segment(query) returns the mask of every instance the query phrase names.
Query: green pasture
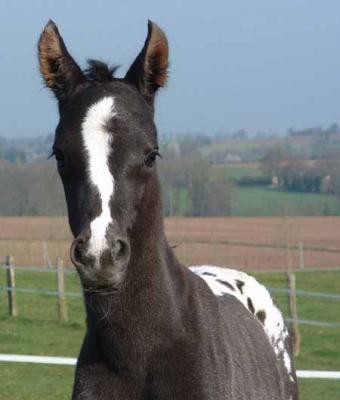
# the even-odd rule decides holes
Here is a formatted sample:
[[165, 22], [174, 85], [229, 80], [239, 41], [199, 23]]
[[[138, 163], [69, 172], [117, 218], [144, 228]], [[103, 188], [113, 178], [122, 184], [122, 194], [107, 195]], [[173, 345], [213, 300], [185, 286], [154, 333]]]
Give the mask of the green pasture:
[[230, 166], [226, 165], [220, 166], [216, 165], [218, 166], [214, 166], [213, 171], [214, 177], [219, 178], [224, 177], [236, 182], [243, 178], [259, 178], [264, 176], [263, 171], [257, 166]]
[[[276, 216], [281, 217], [286, 215], [291, 216], [340, 216], [340, 200], [335, 196], [327, 194], [296, 192], [290, 192], [263, 186], [254, 186], [240, 187], [235, 184], [231, 189], [231, 216], [240, 217], [267, 217]], [[187, 189], [182, 188], [173, 191], [173, 205], [172, 214], [180, 216], [185, 216], [189, 214], [190, 210], [190, 202]]]
[[[0, 353], [43, 355], [77, 357], [84, 331], [84, 311], [81, 297], [68, 297], [69, 322], [63, 323], [58, 322], [57, 303], [55, 296], [26, 293], [17, 293], [17, 299], [19, 316], [10, 318], [7, 313], [7, 296], [3, 289], [0, 293]], [[69, 399], [72, 386], [74, 367], [9, 363], [1, 362], [0, 367], [0, 400]], [[296, 361], [297, 369], [340, 370], [340, 329], [301, 325], [301, 334], [302, 338], [301, 353]], [[340, 323], [340, 302], [336, 300], [304, 297], [298, 297], [298, 311], [300, 319], [316, 320], [336, 323]], [[339, 294], [340, 272], [299, 272], [296, 276], [298, 289]], [[340, 381], [300, 379], [301, 400], [331, 400], [339, 397], [340, 389]], [[44, 272], [34, 273], [23, 271], [16, 271], [17, 288], [55, 290], [56, 286], [56, 277], [54, 272]], [[285, 276], [279, 273], [261, 273], [256, 277], [268, 286], [279, 288], [286, 287]], [[71, 292], [80, 292], [78, 279], [75, 274], [66, 274], [66, 291]], [[275, 298], [286, 313], [287, 307], [286, 295], [280, 294]], [[0, 286], [5, 283], [5, 273], [0, 269]]]
[[[319, 216], [340, 215], [340, 200], [335, 196], [327, 194], [298, 192], [286, 191], [265, 186], [239, 186], [236, 184], [232, 188], [232, 216], [238, 216], [242, 217], [253, 216], [282, 216], [286, 215], [295, 216]], [[237, 167], [223, 166], [218, 166], [214, 167], [214, 175], [218, 178], [226, 177], [235, 183], [243, 178], [259, 178], [263, 177], [263, 172], [259, 166], [250, 164]]]
[[[242, 217], [281, 216], [336, 216], [340, 215], [340, 200], [336, 196], [329, 194], [298, 192], [281, 190], [281, 189], [257, 185], [241, 186], [237, 184], [243, 179], [249, 179], [264, 178], [263, 172], [259, 166], [254, 164], [235, 166], [221, 165], [212, 167], [212, 178], [219, 180], [229, 179], [234, 184], [230, 187], [231, 195], [231, 216]], [[171, 215], [184, 216], [190, 215], [190, 210], [191, 206], [188, 188], [174, 188], [172, 192], [172, 208]]]
[[334, 196], [326, 194], [295, 192], [291, 192], [265, 187], [254, 186], [246, 187], [239, 187], [235, 185], [232, 191], [232, 215], [241, 217], [254, 216], [283, 216], [287, 215], [292, 216], [321, 216], [340, 215], [340, 201]]

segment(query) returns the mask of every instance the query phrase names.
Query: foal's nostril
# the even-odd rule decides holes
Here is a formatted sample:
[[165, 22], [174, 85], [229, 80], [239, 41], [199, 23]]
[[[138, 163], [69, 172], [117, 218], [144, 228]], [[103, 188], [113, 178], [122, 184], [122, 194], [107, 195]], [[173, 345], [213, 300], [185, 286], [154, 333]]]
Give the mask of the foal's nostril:
[[78, 236], [78, 237], [74, 239], [71, 245], [70, 252], [70, 257], [73, 264], [77, 267], [81, 267], [84, 263], [82, 262], [84, 250], [84, 247], [87, 240], [84, 236]]
[[117, 239], [116, 239], [113, 245], [111, 253], [114, 260], [121, 263], [127, 262], [130, 256], [130, 248], [129, 244], [125, 239], [121, 238]]

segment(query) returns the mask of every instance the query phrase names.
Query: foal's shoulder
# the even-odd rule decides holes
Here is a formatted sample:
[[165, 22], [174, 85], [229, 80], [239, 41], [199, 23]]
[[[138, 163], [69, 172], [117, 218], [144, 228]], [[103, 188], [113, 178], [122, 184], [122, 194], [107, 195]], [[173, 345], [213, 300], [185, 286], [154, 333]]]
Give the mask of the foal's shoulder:
[[203, 279], [208, 285], [214, 294], [218, 297], [227, 295], [231, 295], [238, 299], [251, 314], [253, 314], [262, 326], [274, 350], [277, 357], [283, 360], [284, 365], [291, 378], [292, 376], [292, 365], [290, 356], [289, 333], [282, 314], [274, 302], [269, 292], [265, 286], [260, 283], [253, 277], [244, 272], [233, 269], [206, 265], [190, 267], [190, 270]]

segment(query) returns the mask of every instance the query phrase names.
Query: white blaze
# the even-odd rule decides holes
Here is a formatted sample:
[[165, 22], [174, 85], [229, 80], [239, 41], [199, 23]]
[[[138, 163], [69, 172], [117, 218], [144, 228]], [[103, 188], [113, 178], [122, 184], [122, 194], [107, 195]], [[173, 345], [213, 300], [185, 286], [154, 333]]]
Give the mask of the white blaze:
[[110, 206], [109, 205], [110, 199], [114, 192], [114, 179], [109, 169], [108, 162], [111, 146], [111, 136], [106, 127], [107, 122], [116, 114], [114, 108], [114, 99], [111, 97], [106, 97], [93, 104], [88, 110], [81, 127], [81, 131], [86, 153], [88, 157], [88, 164], [87, 168], [90, 181], [98, 190], [101, 201], [102, 213], [92, 221], [90, 226], [91, 230], [91, 236], [89, 242], [89, 253], [98, 258], [107, 245], [105, 236], [107, 228], [111, 220]]

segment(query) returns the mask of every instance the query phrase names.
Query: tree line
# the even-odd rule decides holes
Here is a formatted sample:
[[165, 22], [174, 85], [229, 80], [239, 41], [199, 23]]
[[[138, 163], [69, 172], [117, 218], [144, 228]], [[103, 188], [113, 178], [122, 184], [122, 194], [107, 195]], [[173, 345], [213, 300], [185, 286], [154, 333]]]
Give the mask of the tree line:
[[[336, 123], [326, 128], [311, 128], [300, 131], [290, 129], [285, 138], [266, 139], [266, 135], [262, 135], [258, 140], [249, 138], [245, 131], [239, 131], [232, 135], [223, 134], [212, 136], [197, 134], [179, 136], [163, 137], [160, 147], [164, 158], [158, 162], [162, 186], [164, 214], [168, 216], [221, 216], [232, 215], [232, 197], [235, 186], [253, 186], [264, 187], [275, 186], [279, 189], [298, 192], [327, 193], [337, 195], [340, 199], [340, 128]], [[66, 215], [66, 208], [63, 191], [53, 160], [46, 160], [53, 143], [53, 136], [26, 139], [10, 139], [0, 138], [0, 215]], [[255, 176], [245, 174], [237, 178], [227, 179], [227, 170], [230, 163], [236, 165], [249, 161], [260, 162], [262, 173]]]
[[336, 149], [329, 152], [319, 159], [302, 159], [301, 155], [295, 154], [283, 146], [275, 146], [269, 150], [261, 162], [261, 168], [266, 176], [270, 176], [277, 185], [281, 188], [290, 191], [295, 191], [315, 193], [327, 193], [335, 195], [340, 198], [340, 149]]
[[185, 156], [173, 157], [165, 158], [159, 165], [163, 196], [163, 205], [165, 216], [217, 216], [230, 215], [232, 206], [231, 196], [232, 190], [232, 183], [222, 174], [217, 174], [213, 166], [206, 160], [197, 154], [191, 157]]
[[[225, 178], [214, 174], [214, 168], [206, 161], [197, 155], [192, 157], [164, 157], [159, 163], [159, 168], [162, 186], [164, 214], [168, 216], [212, 216], [229, 215], [231, 211], [231, 183]], [[61, 216], [66, 215], [66, 207], [62, 185], [53, 160], [42, 160], [29, 163], [16, 164], [0, 160], [0, 185], [1, 189], [0, 204], [0, 215], [16, 216], [38, 216], [42, 215], [53, 216]]]

